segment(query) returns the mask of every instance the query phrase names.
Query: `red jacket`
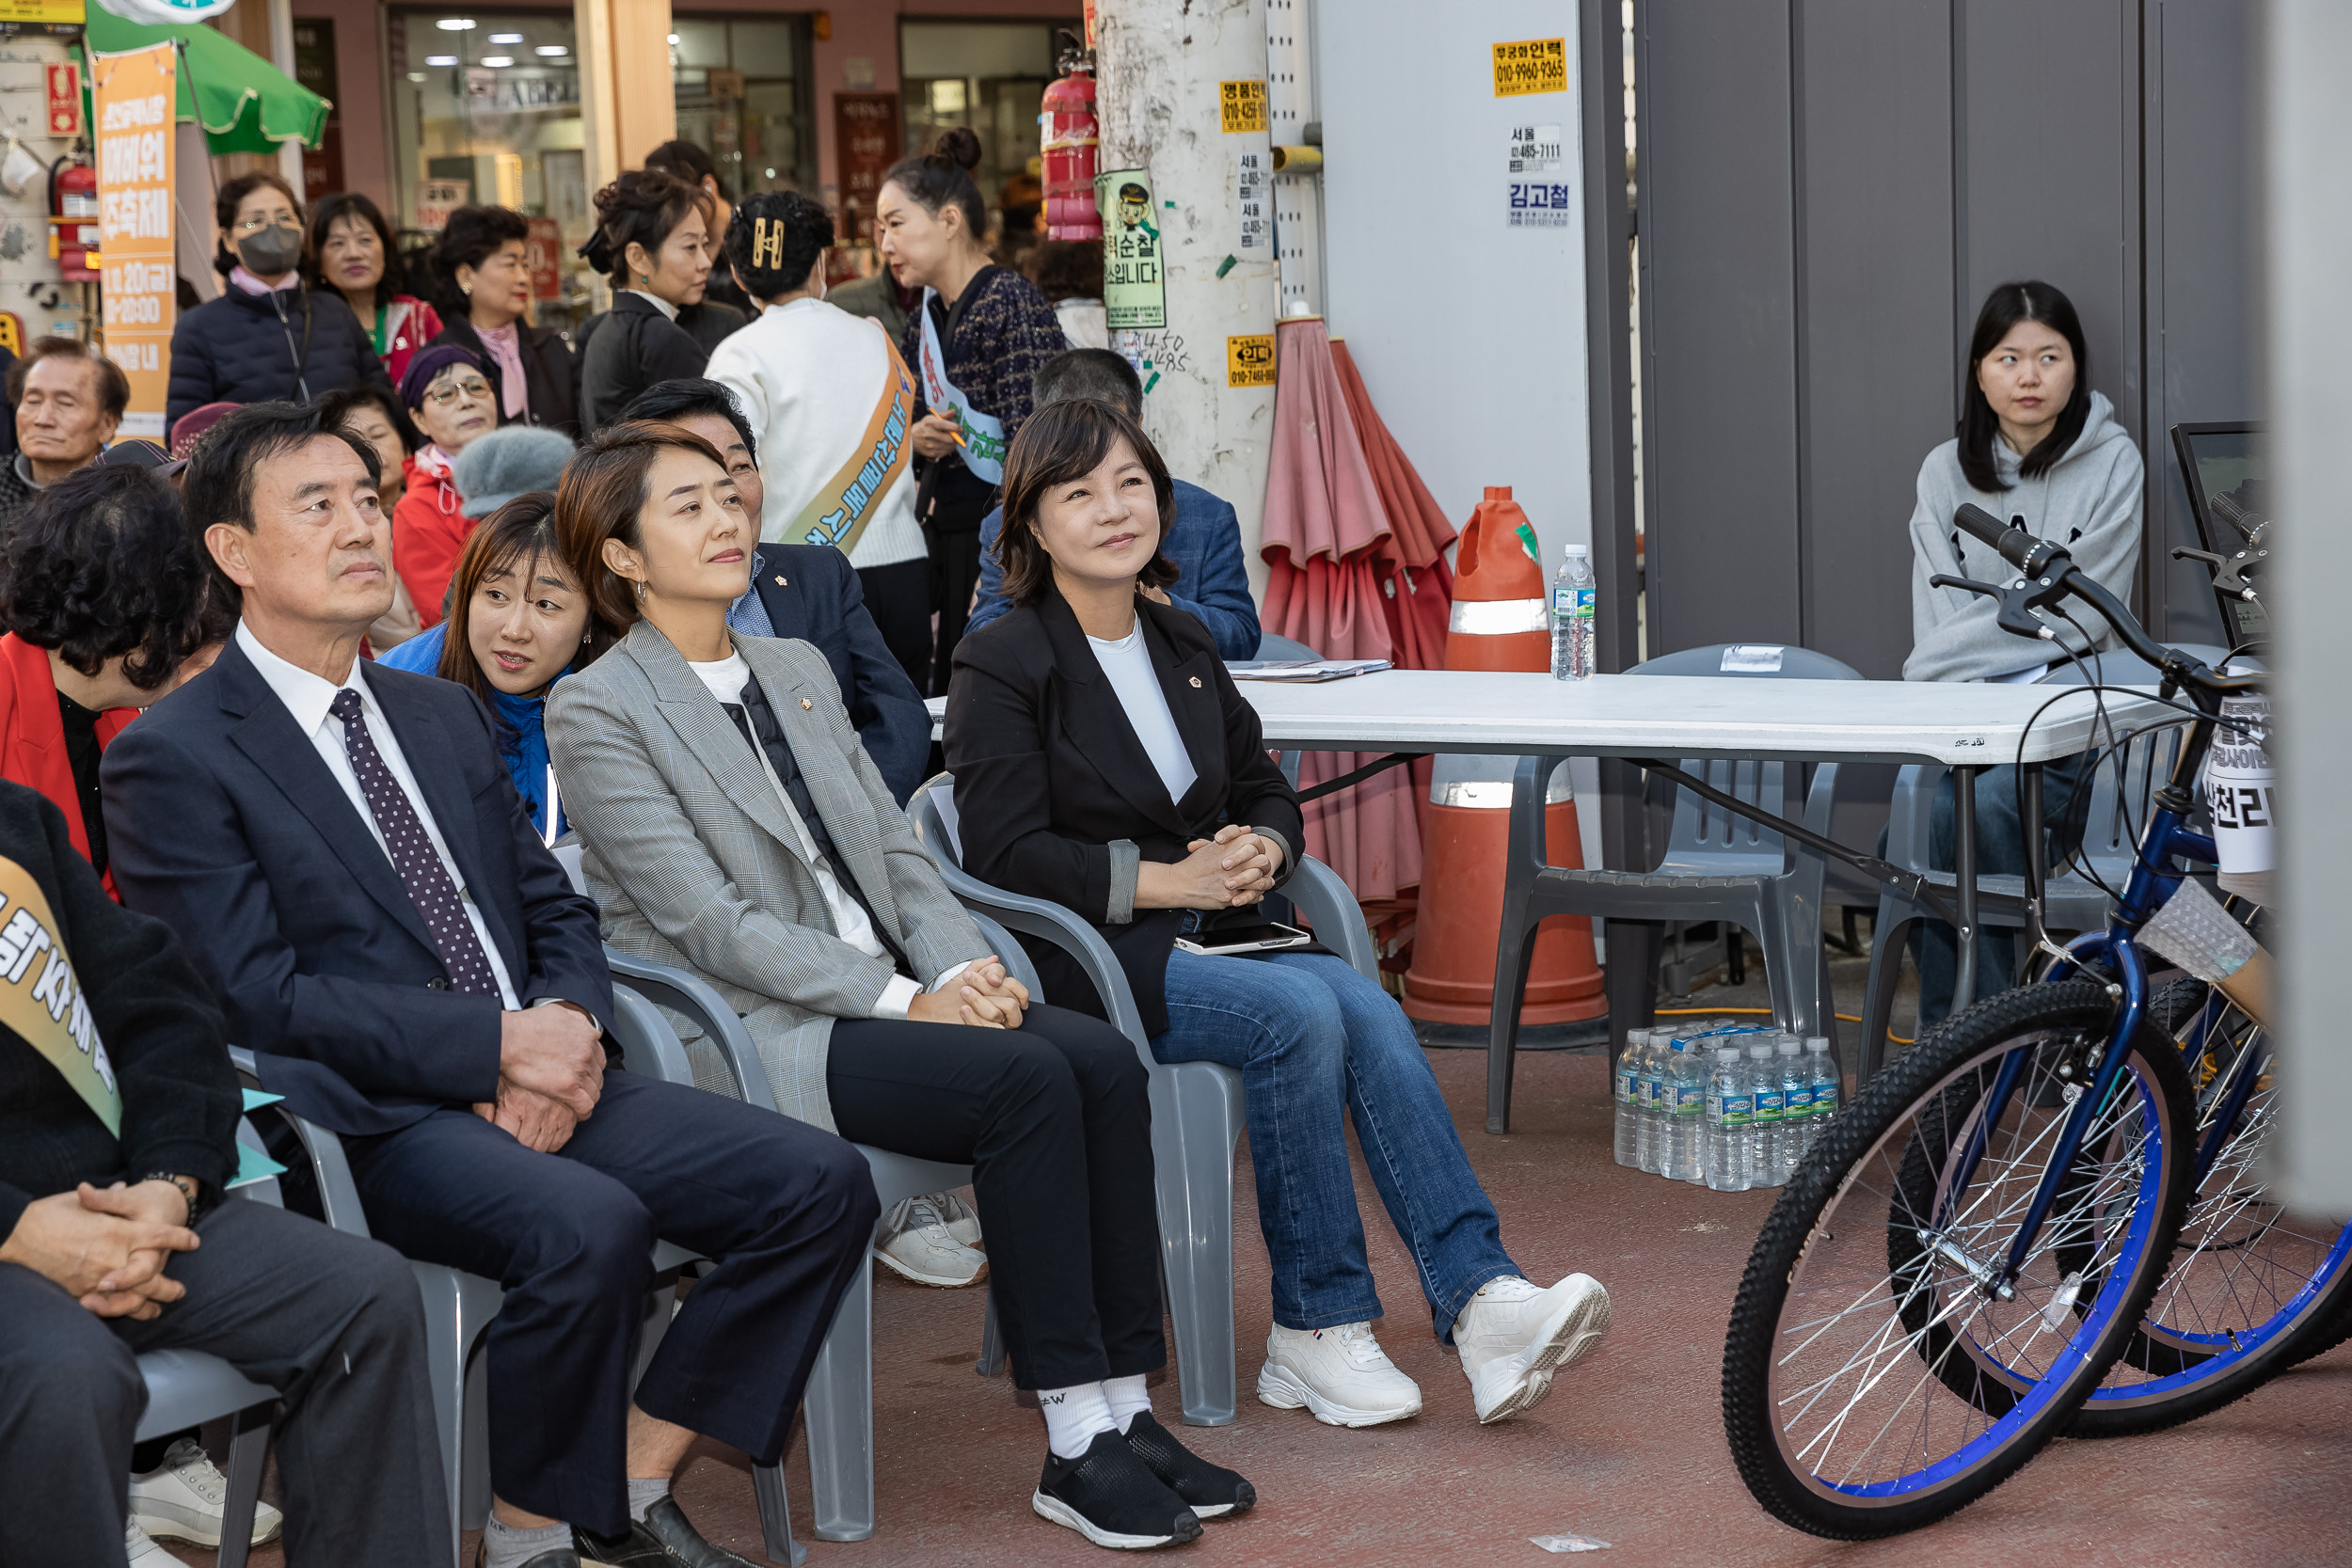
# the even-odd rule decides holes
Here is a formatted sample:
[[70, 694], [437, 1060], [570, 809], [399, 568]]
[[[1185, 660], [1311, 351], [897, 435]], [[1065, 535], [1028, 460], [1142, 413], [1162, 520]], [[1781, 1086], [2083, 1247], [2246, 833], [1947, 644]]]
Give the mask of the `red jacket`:
[[[69, 755], [48, 653], [9, 633], [0, 637], [0, 777], [40, 791], [60, 809], [66, 818], [74, 848], [87, 859], [91, 853]], [[135, 708], [119, 708], [103, 713], [95, 729], [103, 749], [141, 711]], [[110, 872], [103, 879], [109, 895], [116, 893]]]
[[444, 598], [460, 554], [479, 520], [461, 515], [459, 494], [449, 479], [449, 460], [429, 445], [411, 462], [405, 489], [393, 509], [393, 562], [396, 573], [406, 587], [422, 628], [428, 629], [442, 621]]

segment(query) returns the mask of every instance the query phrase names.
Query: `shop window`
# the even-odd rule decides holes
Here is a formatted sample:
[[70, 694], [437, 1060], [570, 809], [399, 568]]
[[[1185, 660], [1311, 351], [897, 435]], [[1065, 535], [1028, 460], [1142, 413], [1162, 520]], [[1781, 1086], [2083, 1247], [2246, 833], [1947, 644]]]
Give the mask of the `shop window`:
[[804, 15], [746, 20], [682, 15], [674, 18], [672, 49], [677, 135], [710, 151], [723, 193], [731, 203], [748, 193], [790, 188], [813, 193], [817, 188], [812, 105], [806, 91], [809, 23]]
[[1038, 119], [1044, 87], [1056, 77], [1057, 28], [1081, 29], [1074, 5], [1071, 17], [1061, 21], [1007, 22], [904, 21], [900, 24], [900, 57], [905, 145], [912, 150], [929, 149], [948, 127], [966, 126], [977, 134], [983, 155], [973, 175], [991, 210], [1005, 218], [1005, 254], [1023, 248], [1040, 203]]

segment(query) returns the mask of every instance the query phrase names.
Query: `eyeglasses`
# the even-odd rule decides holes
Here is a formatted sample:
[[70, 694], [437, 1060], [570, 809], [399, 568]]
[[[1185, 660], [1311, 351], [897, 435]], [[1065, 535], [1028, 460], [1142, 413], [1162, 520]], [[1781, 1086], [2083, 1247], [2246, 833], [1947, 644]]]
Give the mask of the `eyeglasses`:
[[272, 215], [257, 216], [240, 220], [233, 226], [236, 232], [246, 234], [256, 232], [264, 228], [273, 227], [295, 228], [297, 224], [291, 214], [279, 214]]
[[428, 388], [424, 395], [426, 401], [437, 408], [447, 407], [463, 396], [479, 401], [487, 399], [490, 394], [489, 384], [479, 376], [469, 376], [451, 385]]

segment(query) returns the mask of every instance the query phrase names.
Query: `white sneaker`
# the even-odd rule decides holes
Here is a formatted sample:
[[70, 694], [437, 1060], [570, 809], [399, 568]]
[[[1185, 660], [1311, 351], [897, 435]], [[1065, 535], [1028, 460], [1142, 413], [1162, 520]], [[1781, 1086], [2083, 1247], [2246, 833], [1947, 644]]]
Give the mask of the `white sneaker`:
[[1597, 1281], [1579, 1272], [1545, 1291], [1516, 1275], [1495, 1279], [1483, 1286], [1456, 1319], [1454, 1333], [1463, 1370], [1471, 1383], [1478, 1419], [1483, 1425], [1504, 1419], [1531, 1409], [1548, 1394], [1554, 1371], [1586, 1352], [1608, 1325], [1611, 1310], [1608, 1295]]
[[873, 1249], [875, 1257], [904, 1277], [926, 1286], [958, 1288], [972, 1285], [986, 1276], [987, 1255], [957, 1241], [949, 1229], [949, 1221], [931, 1196], [900, 1200], [885, 1216], [881, 1236]]
[[[196, 1440], [182, 1438], [167, 1449], [163, 1465], [153, 1472], [130, 1478], [129, 1507], [131, 1524], [151, 1535], [177, 1539], [210, 1547], [218, 1547], [228, 1481]], [[251, 1541], [255, 1545], [276, 1539], [283, 1526], [282, 1513], [265, 1502], [257, 1502]], [[177, 1560], [160, 1557], [158, 1562]]]
[[1294, 1330], [1276, 1324], [1269, 1333], [1266, 1360], [1258, 1378], [1257, 1396], [1263, 1404], [1279, 1409], [1308, 1408], [1323, 1424], [1359, 1428], [1418, 1416], [1422, 1404], [1421, 1390], [1382, 1351], [1368, 1322], [1318, 1330]]
[[962, 1201], [954, 1192], [930, 1195], [933, 1201], [946, 1220], [950, 1236], [961, 1244], [978, 1250], [985, 1250], [979, 1218], [974, 1209]]
[[126, 1524], [125, 1541], [128, 1568], [189, 1568], [185, 1561], [166, 1551], [134, 1520]]

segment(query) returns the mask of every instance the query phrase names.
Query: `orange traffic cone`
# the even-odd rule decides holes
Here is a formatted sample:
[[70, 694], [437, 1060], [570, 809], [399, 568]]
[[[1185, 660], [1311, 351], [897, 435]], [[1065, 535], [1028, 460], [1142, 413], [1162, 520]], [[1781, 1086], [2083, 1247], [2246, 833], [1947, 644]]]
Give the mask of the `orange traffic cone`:
[[[1411, 966], [1405, 976], [1404, 1009], [1409, 1016], [1437, 1022], [1485, 1026], [1490, 1020], [1515, 757], [1438, 756], [1434, 767]], [[1534, 536], [1507, 487], [1490, 487], [1459, 538], [1445, 669], [1542, 672], [1549, 668], [1549, 631], [1542, 572], [1535, 558]], [[1589, 919], [1557, 915], [1538, 927], [1521, 1016], [1524, 1025], [1554, 1024], [1597, 1018], [1608, 1011], [1603, 978], [1595, 958]], [[1548, 858], [1552, 865], [1581, 866], [1581, 836], [1565, 763], [1547, 789], [1545, 817]]]

